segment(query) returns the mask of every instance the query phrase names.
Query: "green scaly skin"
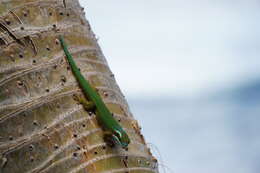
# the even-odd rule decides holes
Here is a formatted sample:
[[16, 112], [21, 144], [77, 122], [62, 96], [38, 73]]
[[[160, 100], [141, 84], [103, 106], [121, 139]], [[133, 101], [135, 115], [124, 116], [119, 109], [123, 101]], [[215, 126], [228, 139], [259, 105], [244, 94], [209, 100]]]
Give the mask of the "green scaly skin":
[[84, 77], [81, 73], [68, 49], [63, 37], [64, 36], [60, 36], [59, 39], [62, 47], [65, 53], [67, 60], [68, 61], [72, 71], [78, 82], [85, 96], [91, 102], [87, 103], [84, 100], [83, 102], [84, 98], [80, 98], [78, 99], [83, 105], [86, 110], [93, 109], [93, 106], [94, 107], [98, 120], [105, 130], [105, 140], [106, 140], [113, 143], [114, 144], [118, 144], [122, 146], [125, 150], [130, 142], [130, 140], [127, 134], [120, 125], [114, 118], [100, 96]]

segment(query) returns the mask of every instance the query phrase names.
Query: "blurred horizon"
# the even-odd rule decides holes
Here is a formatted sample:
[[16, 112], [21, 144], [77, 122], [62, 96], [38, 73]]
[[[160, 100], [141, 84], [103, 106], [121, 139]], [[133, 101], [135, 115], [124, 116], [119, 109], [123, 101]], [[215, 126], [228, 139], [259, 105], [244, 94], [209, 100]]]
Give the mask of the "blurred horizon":
[[[256, 0], [221, 0], [217, 1], [211, 0], [163, 0], [159, 1], [153, 0], [147, 2], [135, 0], [127, 1], [119, 1], [113, 0], [105, 1], [87, 0], [89, 1], [80, 0], [81, 5], [85, 7], [86, 16], [94, 32], [99, 39], [99, 44], [117, 81], [129, 104], [132, 112], [142, 127], [142, 131], [147, 141], [158, 147], [162, 156], [165, 165], [172, 169], [174, 173], [227, 173], [231, 172], [242, 173], [260, 173], [260, 144], [259, 132], [260, 112], [260, 62], [259, 58], [260, 52], [260, 2]], [[153, 150], [154, 154], [158, 157], [157, 151]], [[162, 168], [160, 173], [164, 173]]]

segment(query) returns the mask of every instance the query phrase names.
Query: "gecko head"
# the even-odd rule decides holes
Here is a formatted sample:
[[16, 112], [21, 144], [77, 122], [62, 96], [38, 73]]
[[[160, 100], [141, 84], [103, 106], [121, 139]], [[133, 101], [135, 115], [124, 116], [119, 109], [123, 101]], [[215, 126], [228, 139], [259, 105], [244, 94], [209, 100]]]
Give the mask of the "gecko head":
[[115, 142], [119, 144], [119, 146], [120, 144], [122, 148], [126, 149], [130, 142], [130, 140], [128, 136], [125, 131], [121, 130], [115, 130], [114, 133], [113, 137]]

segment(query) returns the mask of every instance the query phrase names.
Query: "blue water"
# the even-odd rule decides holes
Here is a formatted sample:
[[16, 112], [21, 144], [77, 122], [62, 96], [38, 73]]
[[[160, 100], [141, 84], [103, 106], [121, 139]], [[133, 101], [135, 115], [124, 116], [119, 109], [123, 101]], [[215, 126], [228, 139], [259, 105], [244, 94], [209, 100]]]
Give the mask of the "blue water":
[[[135, 117], [140, 123], [143, 128], [142, 131], [146, 137], [146, 141], [152, 143], [158, 147], [162, 156], [165, 165], [169, 167], [176, 173], [228, 173], [232, 172], [239, 173], [260, 173], [260, 139], [259, 135], [260, 129], [260, 99], [259, 95], [260, 87], [245, 87], [218, 93], [217, 96], [203, 96], [200, 98], [176, 98], [172, 97], [166, 98], [129, 98], [130, 107]], [[154, 149], [154, 154], [158, 157], [158, 153]]]

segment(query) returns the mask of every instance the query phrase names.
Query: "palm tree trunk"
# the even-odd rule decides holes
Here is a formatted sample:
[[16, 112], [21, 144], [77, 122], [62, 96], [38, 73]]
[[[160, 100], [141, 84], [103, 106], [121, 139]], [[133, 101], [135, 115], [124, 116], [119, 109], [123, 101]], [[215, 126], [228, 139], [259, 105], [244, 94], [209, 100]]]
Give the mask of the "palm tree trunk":
[[[84, 13], [77, 0], [0, 0], [0, 173], [63, 173], [67, 172], [74, 173], [94, 173], [98, 172], [107, 173], [114, 172], [127, 173], [132, 172], [141, 173], [158, 172], [156, 159], [152, 155], [146, 144], [136, 121], [130, 113], [128, 105], [115, 80], [102, 53], [88, 22], [85, 18]], [[64, 53], [57, 39], [59, 35], [64, 35], [70, 50], [84, 75], [97, 90], [100, 94], [110, 110], [114, 113], [115, 117], [122, 125], [132, 139], [127, 152], [119, 147], [112, 148], [106, 145], [103, 139], [103, 130], [98, 124], [93, 113], [85, 111], [73, 98], [73, 94], [82, 94], [72, 73], [65, 59]]]

